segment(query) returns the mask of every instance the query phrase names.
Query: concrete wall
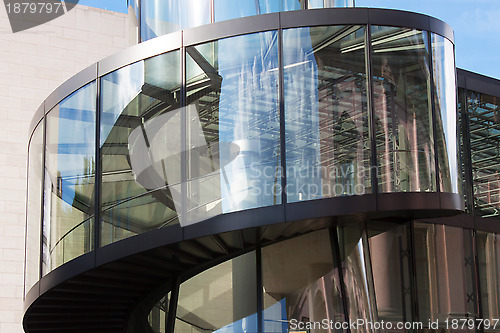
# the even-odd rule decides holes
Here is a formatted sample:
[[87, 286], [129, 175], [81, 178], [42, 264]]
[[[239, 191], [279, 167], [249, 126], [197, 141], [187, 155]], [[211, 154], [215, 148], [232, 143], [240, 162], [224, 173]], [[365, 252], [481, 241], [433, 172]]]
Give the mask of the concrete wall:
[[118, 13], [79, 5], [68, 13], [50, 22], [22, 32], [12, 33], [4, 4], [0, 6], [0, 104], [1, 108], [0, 113], [0, 332], [13, 333], [23, 332], [22, 326], [23, 304], [23, 284], [25, 217], [27, 147], [29, 134], [28, 128], [34, 113], [45, 98], [58, 86], [73, 75], [91, 64], [128, 46], [128, 28], [126, 14]]

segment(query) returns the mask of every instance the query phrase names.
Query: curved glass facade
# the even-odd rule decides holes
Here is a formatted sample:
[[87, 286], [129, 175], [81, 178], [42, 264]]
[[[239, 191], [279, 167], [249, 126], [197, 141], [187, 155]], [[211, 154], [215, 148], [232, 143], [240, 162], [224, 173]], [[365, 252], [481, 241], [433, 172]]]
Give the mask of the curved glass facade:
[[91, 250], [94, 243], [95, 185], [95, 169], [96, 93], [96, 83], [90, 83], [64, 99], [46, 114], [46, 125], [44, 179], [42, 243], [42, 272], [45, 274], [60, 265]]
[[287, 191], [288, 202], [292, 202], [345, 195], [359, 195], [372, 193], [370, 170], [370, 155], [369, 116], [367, 100], [367, 86], [365, 40], [366, 35], [364, 26], [332, 26], [283, 30], [283, 72], [285, 116]]
[[[493, 331], [493, 321], [498, 312], [497, 268], [498, 235], [482, 232], [477, 236], [480, 265], [481, 291], [482, 315], [478, 310], [478, 289], [473, 261], [474, 252], [472, 230], [436, 224], [408, 221], [398, 224], [372, 221], [369, 225], [352, 223], [345, 226], [319, 230], [267, 245], [258, 246], [257, 249], [218, 264], [198, 274], [189, 276], [178, 285], [178, 300], [167, 307], [162, 306], [170, 293], [152, 311], [160, 318], [175, 318], [174, 332], [284, 332], [306, 330], [312, 332], [344, 332], [348, 323], [364, 323], [349, 326], [353, 332], [378, 332], [373, 323], [384, 323], [384, 332], [400, 332], [403, 323], [408, 331], [425, 331], [431, 321], [436, 330], [448, 331], [453, 319], [472, 318], [492, 319], [484, 326], [487, 331]], [[165, 322], [152, 321], [150, 315], [150, 325], [154, 332], [168, 332]], [[473, 331], [468, 320], [464, 331]]]
[[131, 28], [132, 36], [137, 36], [139, 41], [144, 41], [173, 32], [217, 22], [262, 14], [306, 9], [348, 7], [354, 7], [354, 0], [247, 0], [239, 1], [237, 5], [231, 0], [134, 0], [129, 2], [129, 24]]
[[102, 210], [100, 227], [101, 231], [101, 246], [118, 240], [177, 222], [179, 209], [175, 208], [175, 200], [181, 193], [179, 156], [181, 151], [180, 108], [180, 52], [176, 51], [135, 63], [106, 75], [100, 79], [101, 92], [100, 99], [100, 134], [101, 187], [100, 204]]
[[[132, 63], [101, 76], [71, 94], [49, 111], [32, 139], [30, 161], [40, 157], [40, 146], [45, 136], [45, 159], [43, 165], [30, 162], [30, 195], [36, 193], [36, 182], [44, 179], [42, 204], [34, 203], [28, 210], [29, 237], [36, 237], [40, 221], [33, 216], [42, 214], [42, 265], [44, 274], [72, 259], [96, 248], [145, 232], [178, 224], [184, 227], [222, 214], [249, 209], [324, 198], [392, 192], [458, 192], [456, 132], [453, 109], [455, 105], [453, 46], [449, 40], [432, 33], [412, 29], [359, 25], [342, 25], [292, 28], [248, 34], [192, 45]], [[352, 275], [360, 269], [355, 262], [353, 258]]]

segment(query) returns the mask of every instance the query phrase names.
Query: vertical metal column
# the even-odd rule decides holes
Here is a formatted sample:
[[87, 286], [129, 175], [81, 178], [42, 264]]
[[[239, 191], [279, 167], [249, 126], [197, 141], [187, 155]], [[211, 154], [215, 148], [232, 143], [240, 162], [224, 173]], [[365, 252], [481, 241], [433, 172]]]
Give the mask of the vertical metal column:
[[373, 62], [372, 58], [371, 25], [369, 24], [365, 26], [365, 64], [367, 79], [366, 83], [367, 85], [367, 106], [369, 126], [369, 135], [371, 152], [370, 159], [370, 172], [372, 191], [373, 194], [378, 194], [378, 176], [376, 139], [375, 122], [374, 97], [373, 88]]
[[413, 301], [411, 302], [412, 320], [416, 321], [420, 320], [419, 316], [418, 297], [416, 270], [415, 250], [414, 229], [414, 222], [410, 220], [409, 227], [408, 237], [409, 243], [408, 245], [410, 249], [410, 283], [411, 289], [413, 293]]
[[281, 13], [279, 14], [278, 41], [278, 56], [279, 78], [279, 94], [278, 99], [279, 107], [280, 139], [280, 155], [281, 177], [281, 204], [284, 205], [287, 203], [287, 195], [286, 191], [287, 187], [286, 156], [286, 127], [285, 114], [284, 91], [284, 79], [283, 40], [283, 31], [281, 21]]
[[440, 172], [438, 151], [437, 134], [437, 125], [436, 127], [437, 120], [436, 99], [437, 101], [436, 92], [436, 88], [434, 78], [434, 70], [432, 49], [432, 45], [431, 32], [426, 32], [427, 36], [428, 47], [429, 47], [427, 60], [429, 64], [429, 78], [430, 96], [429, 96], [431, 104], [431, 118], [434, 152], [435, 170], [436, 192], [441, 192], [440, 179]]
[[262, 265], [260, 236], [257, 240], [256, 253], [256, 274], [257, 278], [256, 282], [257, 294], [257, 332], [260, 333], [264, 332], [263, 327], [264, 320], [263, 315], [264, 310], [263, 293], [263, 286]]
[[[480, 278], [479, 261], [477, 247], [477, 232], [474, 228], [472, 237], [473, 247], [473, 254], [475, 270], [474, 271], [475, 275], [474, 276], [474, 280], [476, 288], [477, 306], [478, 318], [484, 318], [483, 314], [483, 310], [481, 294], [481, 285]], [[484, 332], [484, 324], [478, 329], [475, 330], [478, 332]]]
[[166, 320], [167, 324], [165, 331], [169, 333], [173, 333], [175, 328], [176, 315], [178, 300], [180, 285], [181, 281], [179, 276], [175, 277], [172, 282], [171, 295], [169, 302], [169, 306]]
[[[186, 103], [186, 90], [187, 92], [186, 81], [186, 49], [184, 45], [184, 32], [181, 30], [180, 67], [181, 73], [180, 100], [181, 112], [180, 116], [181, 122], [180, 136], [181, 166], [180, 178], [181, 180], [181, 213], [179, 220], [187, 218], [187, 195], [188, 197], [187, 188], [188, 169], [187, 134], [187, 126]], [[177, 212], [178, 216], [179, 218], [179, 212]]]
[[[47, 138], [46, 131], [47, 133], [46, 124], [46, 119], [45, 100], [43, 104], [44, 106], [44, 114], [42, 119], [38, 126], [42, 126], [43, 128], [42, 149], [43, 147], [42, 158], [42, 168], [41, 172], [42, 172], [41, 182], [42, 186], [41, 191], [41, 212], [40, 223], [41, 227], [40, 232], [40, 242], [39, 247], [40, 245], [39, 262], [39, 281], [43, 278], [43, 235], [44, 233], [43, 226], [45, 211], [44, 203], [45, 195], [45, 173], [46, 151], [46, 142], [47, 144], [46, 136]], [[39, 296], [41, 291], [40, 287], [41, 283], [39, 282], [38, 285], [38, 294]]]
[[[333, 262], [337, 269], [340, 286], [341, 297], [344, 314], [344, 320], [349, 324], [349, 309], [347, 301], [347, 297], [346, 286], [344, 280], [342, 264], [340, 253], [340, 248], [338, 234], [336, 227], [333, 227], [329, 229], [331, 249], [332, 253]], [[350, 325], [345, 332], [350, 333]]]
[[102, 178], [102, 170], [101, 153], [100, 140], [101, 104], [100, 98], [101, 94], [101, 90], [99, 74], [99, 63], [97, 63], [96, 70], [96, 118], [95, 149], [95, 156], [96, 160], [95, 163], [96, 167], [95, 172], [95, 178], [94, 191], [95, 195], [94, 228], [94, 242], [93, 251], [94, 249], [95, 262], [97, 262], [97, 250], [101, 245], [101, 200]]

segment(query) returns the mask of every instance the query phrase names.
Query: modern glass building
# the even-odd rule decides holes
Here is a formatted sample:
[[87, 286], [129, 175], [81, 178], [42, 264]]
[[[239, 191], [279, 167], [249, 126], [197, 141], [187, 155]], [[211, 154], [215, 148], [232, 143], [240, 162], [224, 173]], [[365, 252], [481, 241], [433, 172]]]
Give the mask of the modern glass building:
[[500, 287], [498, 283], [500, 260], [500, 148], [500, 81], [455, 68], [453, 31], [446, 23], [425, 15], [393, 10], [353, 8], [351, 1], [271, 0], [231, 2], [226, 0], [176, 1], [141, 0], [130, 3], [129, 16], [139, 44], [94, 64], [64, 83], [46, 99], [33, 118], [29, 152], [24, 328], [28, 332], [268, 332], [309, 331], [393, 332], [455, 329], [452, 323], [459, 322], [461, 331], [500, 331]]

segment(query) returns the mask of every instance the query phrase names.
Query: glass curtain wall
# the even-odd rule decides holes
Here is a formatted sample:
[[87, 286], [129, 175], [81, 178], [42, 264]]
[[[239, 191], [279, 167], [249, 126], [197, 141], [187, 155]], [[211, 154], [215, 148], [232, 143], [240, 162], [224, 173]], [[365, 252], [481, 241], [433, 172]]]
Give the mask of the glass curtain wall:
[[141, 39], [144, 41], [173, 32], [211, 23], [211, 9], [210, 0], [139, 0], [141, 8]]
[[482, 312], [482, 316], [485, 320], [484, 330], [488, 332], [500, 332], [498, 321], [500, 317], [500, 235], [491, 233], [481, 232], [477, 232], [476, 237], [477, 251], [481, 292], [480, 296]]
[[177, 223], [181, 192], [181, 167], [180, 158], [182, 151], [181, 138], [180, 75], [180, 51], [175, 51], [132, 64], [109, 74], [101, 78], [100, 129], [100, 151], [102, 172], [101, 189], [101, 246], [139, 233]]
[[218, 332], [257, 332], [257, 291], [256, 252], [250, 252], [213, 267], [195, 276], [181, 284], [179, 291], [179, 299], [177, 307], [175, 329], [175, 333]]
[[[282, 70], [279, 63], [279, 31], [271, 31], [244, 35], [186, 47], [186, 67], [181, 69], [181, 50], [173, 51], [125, 66], [100, 78], [99, 125], [96, 121], [96, 82], [85, 86], [63, 100], [47, 114], [43, 229], [44, 273], [92, 249], [93, 241], [95, 154], [100, 153], [100, 246], [151, 230], [178, 223], [184, 226], [221, 214], [253, 208], [282, 204], [282, 164], [286, 165], [287, 186], [285, 191], [288, 202], [373, 193], [371, 174], [371, 124], [373, 120], [377, 151], [378, 187], [379, 192], [437, 191], [436, 164], [441, 175], [440, 191], [458, 192], [456, 157], [456, 128], [452, 112], [455, 94], [452, 90], [453, 46], [447, 39], [417, 30], [390, 27], [371, 27], [371, 48], [366, 47], [368, 33], [363, 25], [284, 29], [282, 39]], [[476, 197], [475, 204], [483, 216], [497, 216], [499, 199], [498, 126], [499, 103], [495, 97], [470, 92], [467, 105], [471, 122], [470, 140]], [[373, 119], [368, 108], [368, 81], [373, 83]], [[280, 128], [280, 91], [283, 87], [284, 129]], [[373, 64], [371, 81], [367, 75], [366, 60], [371, 58]], [[99, 128], [99, 152], [95, 151], [95, 126]], [[434, 126], [437, 134], [437, 164], [434, 152]], [[281, 151], [280, 130], [284, 133], [285, 152]], [[180, 78], [184, 69], [186, 78], [185, 91]], [[437, 118], [433, 127], [433, 104]]]
[[[346, 320], [342, 306], [341, 289], [339, 275], [339, 269], [333, 265], [332, 248], [328, 230], [323, 230], [281, 242], [262, 248], [263, 318], [263, 332], [288, 332], [288, 323], [292, 320], [299, 322], [320, 322], [325, 319], [335, 322], [342, 322]], [[318, 328], [309, 330], [313, 332], [326, 331]]]
[[283, 31], [283, 50], [285, 114], [287, 193], [288, 202], [292, 202], [345, 195], [358, 195], [371, 193], [370, 174], [370, 149], [367, 102], [367, 87], [365, 61], [365, 26], [331, 26], [309, 28], [289, 29]]
[[64, 99], [49, 112], [46, 118], [45, 178], [44, 191], [43, 244], [43, 273], [45, 274], [64, 263], [93, 249], [94, 244], [93, 229], [93, 223], [95, 207], [95, 134], [96, 122], [96, 83], [90, 83]]
[[472, 168], [474, 196], [474, 210], [475, 214], [483, 217], [493, 217], [498, 218], [500, 215], [500, 98], [471, 91], [468, 91], [467, 110], [469, 122], [469, 134]]
[[427, 36], [428, 32], [404, 28], [373, 26], [371, 33], [372, 61], [375, 130], [377, 154], [379, 192], [409, 192], [436, 191], [436, 173], [432, 117], [431, 84], [430, 79], [429, 56], [430, 48]]
[[189, 150], [187, 157], [187, 185], [188, 199], [186, 203], [187, 215], [186, 223], [193, 223], [223, 213], [278, 204], [282, 201], [278, 191], [281, 183], [280, 162], [280, 125], [278, 103], [278, 38], [277, 31], [273, 31], [225, 39], [210, 43], [186, 48], [186, 70], [187, 76], [186, 111], [187, 123], [185, 144]]
[[[342, 264], [342, 271], [345, 287], [347, 307], [347, 313], [350, 321], [355, 321], [362, 320], [364, 323], [369, 322], [373, 323], [378, 321], [378, 317], [375, 299], [375, 292], [372, 271], [372, 263], [370, 257], [369, 246], [367, 236], [367, 231], [363, 225], [352, 224], [337, 228], [339, 247], [339, 253]], [[361, 325], [359, 327], [351, 328], [351, 332], [374, 332], [373, 327]]]
[[[266, 246], [213, 267], [181, 283], [175, 325], [175, 332], [201, 332], [209, 330], [220, 332], [256, 332], [259, 326], [263, 332], [286, 332], [301, 324], [300, 330], [311, 332], [324, 332], [343, 331], [340, 323], [363, 320], [364, 324], [349, 327], [352, 332], [394, 332], [436, 329], [441, 331], [476, 332], [469, 320], [463, 328], [450, 330], [453, 320], [458, 320], [482, 318], [490, 319], [482, 324], [487, 331], [500, 331], [498, 326], [493, 330], [494, 320], [498, 319], [500, 291], [498, 282], [499, 256], [498, 235], [481, 232], [476, 236], [481, 291], [482, 317], [479, 312], [472, 230], [415, 221], [400, 223], [372, 221], [366, 225], [353, 223], [336, 228], [337, 233], [327, 229], [312, 232]], [[383, 331], [369, 323], [385, 323]], [[408, 323], [403, 330], [400, 323]], [[430, 322], [440, 327], [429, 327]], [[259, 301], [263, 308], [256, 309]], [[257, 318], [263, 320], [258, 326]], [[339, 235], [335, 239], [329, 235]], [[165, 302], [162, 298], [158, 306]]]
[[342, 7], [354, 7], [354, 0], [247, 0], [239, 1], [237, 6], [232, 0], [130, 0], [129, 5], [129, 23], [132, 36], [137, 36], [136, 30], [140, 29], [140, 40], [144, 41], [173, 32], [217, 22], [263, 14], [297, 10]]
[[412, 269], [412, 251], [410, 229], [410, 224], [406, 223], [401, 225], [371, 221], [367, 223], [374, 288], [376, 299], [376, 303], [378, 314], [378, 320], [393, 324], [395, 328], [398, 322], [411, 322], [416, 321], [414, 303], [415, 298], [412, 292], [414, 288]]
[[[474, 318], [478, 315], [475, 297], [475, 291], [473, 279], [475, 271], [472, 248], [472, 232], [468, 229], [464, 229], [450, 226], [414, 223], [414, 239], [416, 279], [416, 290], [418, 294], [418, 308], [419, 320], [425, 322], [434, 322], [439, 321], [439, 329], [446, 329], [445, 320]], [[468, 327], [464, 327], [463, 332], [475, 332]]]
[[440, 191], [444, 192], [459, 193], [459, 173], [457, 141], [457, 134], [458, 130], [457, 121], [457, 111], [456, 96], [457, 92], [456, 83], [456, 72], [454, 60], [454, 46], [448, 39], [436, 34], [431, 34], [433, 78], [435, 117], [435, 126], [437, 149], [437, 154], [439, 173]]

